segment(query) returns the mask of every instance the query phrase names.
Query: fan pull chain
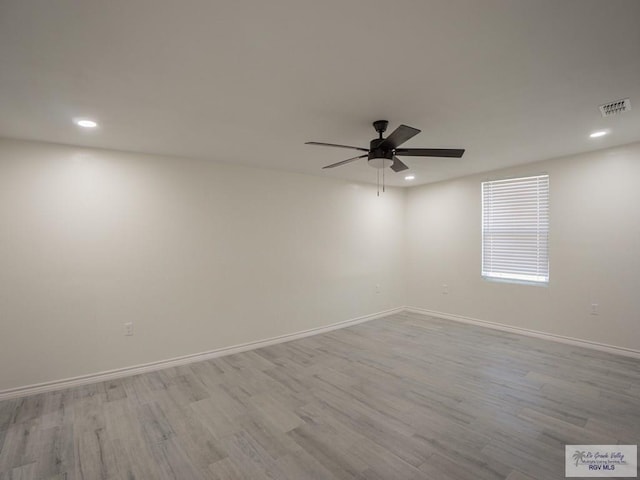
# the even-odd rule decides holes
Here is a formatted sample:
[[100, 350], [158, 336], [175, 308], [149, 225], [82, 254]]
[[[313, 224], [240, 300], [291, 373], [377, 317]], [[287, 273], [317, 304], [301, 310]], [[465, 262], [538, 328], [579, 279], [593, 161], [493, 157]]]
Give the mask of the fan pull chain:
[[382, 177], [382, 184], [383, 194], [385, 191], [385, 169], [384, 164], [383, 162]]
[[380, 173], [378, 168], [377, 170], [377, 195], [379, 198], [380, 194]]

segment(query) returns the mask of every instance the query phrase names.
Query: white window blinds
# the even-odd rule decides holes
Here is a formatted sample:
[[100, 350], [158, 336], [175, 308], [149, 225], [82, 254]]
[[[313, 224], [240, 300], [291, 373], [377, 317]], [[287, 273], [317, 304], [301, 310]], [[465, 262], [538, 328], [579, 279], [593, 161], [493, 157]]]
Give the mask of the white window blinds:
[[526, 177], [492, 181], [482, 183], [482, 276], [490, 278], [545, 283], [549, 282], [549, 262], [548, 247], [549, 225], [549, 175]]

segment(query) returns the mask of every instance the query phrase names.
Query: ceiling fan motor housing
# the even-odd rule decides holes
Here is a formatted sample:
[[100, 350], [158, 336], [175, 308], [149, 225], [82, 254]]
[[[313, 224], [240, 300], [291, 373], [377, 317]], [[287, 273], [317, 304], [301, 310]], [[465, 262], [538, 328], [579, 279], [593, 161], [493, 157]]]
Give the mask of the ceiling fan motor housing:
[[377, 147], [383, 142], [383, 138], [374, 138], [369, 144], [369, 165], [375, 168], [384, 168], [390, 166], [393, 162], [393, 150]]
[[377, 147], [383, 142], [383, 139], [373, 139], [370, 143], [370, 148], [368, 156], [368, 164], [373, 167], [378, 169], [387, 167], [393, 164], [393, 159], [394, 153], [392, 149], [385, 149]]

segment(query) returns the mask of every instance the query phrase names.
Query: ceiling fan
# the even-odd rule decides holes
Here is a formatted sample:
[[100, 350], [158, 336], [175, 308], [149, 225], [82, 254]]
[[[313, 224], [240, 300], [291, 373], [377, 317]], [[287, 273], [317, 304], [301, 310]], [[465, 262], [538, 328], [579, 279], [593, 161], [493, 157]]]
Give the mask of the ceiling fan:
[[382, 136], [388, 125], [388, 120], [377, 120], [373, 125], [380, 138], [371, 139], [369, 149], [365, 148], [336, 144], [317, 142], [305, 142], [309, 145], [326, 146], [358, 150], [366, 153], [323, 167], [325, 169], [337, 167], [367, 157], [369, 165], [375, 168], [380, 169], [390, 166], [394, 172], [399, 172], [410, 168], [396, 156], [444, 157], [459, 158], [464, 154], [465, 149], [404, 148], [397, 148], [404, 143], [422, 131], [402, 124], [386, 138]]

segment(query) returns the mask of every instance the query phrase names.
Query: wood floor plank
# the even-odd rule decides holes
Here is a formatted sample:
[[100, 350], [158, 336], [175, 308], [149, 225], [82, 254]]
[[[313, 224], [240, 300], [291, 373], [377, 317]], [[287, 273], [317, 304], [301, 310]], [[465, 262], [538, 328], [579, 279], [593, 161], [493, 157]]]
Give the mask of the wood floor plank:
[[636, 444], [640, 438], [640, 360], [405, 312], [352, 327], [239, 354], [92, 385], [0, 402], [0, 479], [79, 480], [193, 479], [197, 480], [318, 479], [554, 480], [564, 478], [564, 444]]
[[418, 468], [425, 474], [424, 478], [443, 480], [504, 480], [505, 476], [498, 472], [481, 464], [479, 465], [473, 462], [468, 462], [456, 455], [451, 458], [448, 456], [435, 453], [424, 463]]
[[209, 465], [209, 469], [211, 473], [211, 480], [252, 480], [251, 472], [245, 471], [240, 467], [236, 466], [234, 462], [229, 458], [227, 457]]
[[506, 480], [536, 480], [531, 477], [515, 470], [510, 473]]

